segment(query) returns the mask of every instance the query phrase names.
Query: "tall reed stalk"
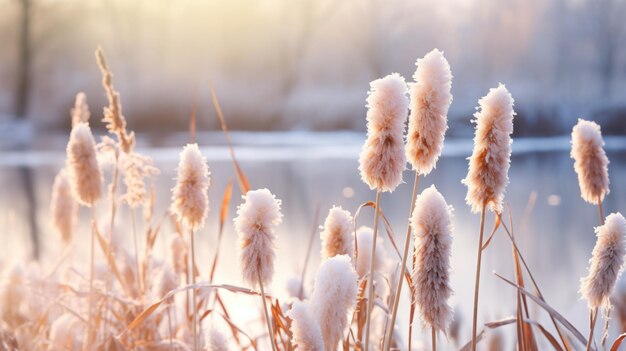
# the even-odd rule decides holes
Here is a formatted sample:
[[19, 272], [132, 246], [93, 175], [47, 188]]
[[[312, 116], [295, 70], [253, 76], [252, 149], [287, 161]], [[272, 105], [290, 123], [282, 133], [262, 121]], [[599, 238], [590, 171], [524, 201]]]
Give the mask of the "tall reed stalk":
[[268, 332], [268, 336], [270, 340], [273, 351], [277, 351], [275, 337], [273, 332], [272, 323], [267, 310], [266, 300], [266, 296], [264, 291], [263, 282], [261, 276], [261, 272], [262, 271], [258, 270], [258, 281], [261, 294], [262, 304], [265, 320], [267, 326]]
[[[197, 290], [195, 287], [192, 291], [192, 310], [191, 308], [193, 319], [193, 331], [194, 347], [194, 351], [198, 351], [198, 345], [197, 330], [198, 326], [197, 313]], [[190, 240], [191, 262], [191, 279], [192, 285], [196, 285], [196, 277], [195, 266], [196, 268], [195, 253], [194, 230], [190, 228]]]
[[478, 307], [480, 280], [482, 253], [484, 226], [485, 218], [486, 204], [484, 204], [481, 212], [481, 216], [479, 236], [477, 257], [476, 270], [475, 282], [474, 297], [473, 308], [472, 331], [472, 351], [476, 350], [477, 323]]
[[[385, 351], [389, 350], [391, 346], [391, 342], [396, 319], [400, 296], [401, 296], [401, 290], [403, 285], [405, 268], [408, 256], [410, 243], [411, 231], [410, 218], [414, 210], [417, 191], [419, 183], [419, 174], [415, 171], [415, 178], [410, 202], [409, 221], [408, 219], [407, 230], [402, 258], [402, 262], [400, 268], [400, 276], [399, 276], [395, 292], [395, 296], [392, 302], [392, 313], [387, 334], [383, 344]], [[410, 334], [407, 338], [411, 338]]]
[[375, 268], [376, 246], [378, 228], [380, 205], [380, 201], [381, 191], [377, 191], [375, 205], [375, 211], [373, 232], [371, 256], [369, 274], [368, 294], [366, 327], [365, 340], [365, 351], [368, 351], [369, 347], [370, 329], [370, 324], [372, 312], [374, 304], [373, 302], [374, 298], [374, 280]]

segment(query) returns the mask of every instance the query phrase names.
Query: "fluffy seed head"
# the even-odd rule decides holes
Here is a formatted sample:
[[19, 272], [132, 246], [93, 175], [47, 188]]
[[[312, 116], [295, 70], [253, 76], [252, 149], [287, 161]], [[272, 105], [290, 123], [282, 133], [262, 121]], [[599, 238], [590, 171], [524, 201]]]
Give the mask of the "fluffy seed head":
[[589, 272], [588, 276], [581, 279], [581, 286], [580, 291], [582, 295], [587, 301], [590, 308], [596, 308], [602, 304], [610, 305], [609, 299], [618, 277], [622, 273], [626, 251], [624, 237], [626, 234], [626, 220], [620, 213], [613, 213], [606, 217], [604, 225], [595, 228], [597, 239], [590, 261]]
[[510, 165], [511, 145], [512, 141], [510, 136], [513, 131], [513, 118], [515, 114], [513, 107], [514, 100], [504, 85], [500, 84], [497, 88], [492, 88], [487, 95], [479, 100], [480, 111], [475, 114], [476, 131], [474, 139], [474, 149], [469, 161], [469, 169], [467, 177], [462, 181], [469, 189], [465, 200], [474, 213], [480, 212], [484, 205], [488, 205], [492, 211], [501, 212], [505, 188], [508, 183], [508, 172]]
[[603, 148], [604, 142], [602, 138], [600, 126], [594, 122], [579, 119], [572, 132], [572, 143], [571, 156], [574, 160], [574, 169], [577, 174], [582, 198], [593, 205], [603, 201], [604, 197], [609, 193], [609, 186], [608, 167], [609, 161]]
[[349, 211], [344, 210], [340, 207], [335, 207], [335, 206], [330, 209], [328, 216], [326, 217], [321, 235], [322, 245], [322, 259], [327, 259], [339, 255], [349, 255], [352, 259], [354, 252], [353, 219]]
[[228, 339], [226, 337], [219, 329], [214, 326], [210, 326], [206, 334], [206, 340], [205, 351], [225, 351], [230, 350]]
[[73, 195], [79, 203], [88, 206], [94, 205], [101, 197], [103, 177], [101, 169], [98, 163], [94, 139], [88, 124], [84, 123], [78, 123], [72, 129], [67, 147], [66, 167]]
[[449, 280], [449, 276], [452, 236], [451, 237], [452, 228], [451, 219], [452, 207], [448, 206], [444, 198], [435, 187], [431, 186], [423, 191], [416, 200], [415, 207], [410, 220], [412, 229], [415, 239], [415, 262], [412, 279], [414, 285], [415, 297], [422, 319], [426, 324], [440, 331], [446, 330], [453, 318], [453, 311], [447, 302], [452, 292]]
[[75, 102], [75, 106], [71, 110], [72, 123], [72, 127], [79, 123], [83, 122], [87, 123], [89, 121], [90, 115], [89, 107], [87, 101], [86, 95], [84, 92], [80, 92], [76, 95]]
[[210, 174], [206, 160], [199, 150], [198, 145], [194, 144], [187, 144], [182, 150], [178, 167], [177, 184], [172, 190], [172, 200], [171, 211], [177, 216], [178, 220], [187, 225], [190, 229], [195, 230], [203, 227], [209, 208], [208, 193], [208, 189], [210, 185]]
[[275, 254], [274, 253], [275, 227], [282, 222], [282, 215], [280, 211], [281, 201], [274, 196], [267, 188], [257, 190], [251, 190], [243, 196], [244, 202], [238, 207], [237, 216], [234, 220], [236, 230], [239, 236], [238, 245], [239, 250], [238, 255], [244, 282], [253, 287], [257, 285], [260, 279], [264, 285], [269, 284], [273, 275]]
[[306, 351], [324, 351], [324, 342], [319, 325], [313, 317], [306, 302], [297, 301], [293, 303], [291, 308], [286, 315], [292, 320], [290, 330], [293, 335], [292, 346], [297, 346], [297, 350]]
[[377, 189], [384, 192], [392, 192], [402, 181], [402, 174], [406, 167], [406, 159], [403, 147], [403, 136], [408, 110], [407, 86], [403, 77], [395, 73], [369, 83], [371, 88], [367, 98], [367, 139], [362, 149], [359, 160], [360, 164], [359, 168], [362, 180], [372, 189]]
[[169, 244], [170, 254], [170, 264], [173, 269], [174, 273], [178, 275], [186, 271], [186, 260], [187, 248], [183, 240], [180, 235], [177, 234], [172, 236]]
[[324, 340], [324, 350], [336, 350], [339, 343], [343, 338], [345, 329], [348, 325], [349, 312], [353, 309], [356, 303], [357, 293], [357, 277], [353, 267], [349, 256], [345, 255], [339, 255], [324, 261], [317, 272], [314, 290], [310, 301], [311, 311], [313, 316], [317, 321], [321, 329]]
[[62, 169], [55, 178], [53, 186], [50, 207], [53, 227], [57, 230], [61, 237], [62, 241], [66, 244], [70, 242], [72, 238], [73, 231], [77, 221], [77, 216], [78, 206], [72, 194], [71, 187], [65, 169]]
[[435, 49], [416, 61], [417, 68], [413, 76], [415, 83], [409, 83], [410, 108], [409, 123], [407, 136], [406, 155], [414, 170], [423, 175], [430, 173], [435, 167], [437, 161], [442, 151], [445, 133], [448, 127], [447, 122], [447, 112], [452, 101], [451, 88], [452, 75], [449, 64], [441, 51]]

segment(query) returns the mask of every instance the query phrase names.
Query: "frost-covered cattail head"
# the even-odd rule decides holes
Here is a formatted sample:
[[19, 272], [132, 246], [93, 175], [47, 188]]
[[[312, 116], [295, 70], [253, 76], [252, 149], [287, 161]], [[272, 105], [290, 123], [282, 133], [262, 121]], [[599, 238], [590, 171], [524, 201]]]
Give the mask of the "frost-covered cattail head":
[[452, 101], [451, 88], [452, 75], [449, 64], [441, 51], [434, 49], [416, 62], [417, 68], [413, 76], [415, 83], [409, 83], [410, 108], [409, 123], [407, 136], [406, 155], [414, 170], [420, 174], [425, 175], [432, 171], [442, 151], [445, 133], [447, 129], [447, 112]]
[[[362, 226], [357, 229], [356, 235], [357, 239], [358, 254], [356, 258], [355, 267], [359, 277], [363, 277], [369, 273], [371, 262], [371, 254], [373, 239], [373, 232], [372, 228], [366, 226]], [[374, 270], [379, 271], [383, 269], [385, 265], [386, 250], [384, 247], [383, 240], [379, 237], [376, 244], [376, 255], [374, 265]]]
[[249, 286], [256, 286], [260, 279], [263, 285], [270, 284], [274, 269], [274, 255], [275, 227], [282, 222], [282, 215], [280, 210], [281, 202], [267, 188], [257, 190], [251, 190], [243, 196], [244, 202], [238, 207], [237, 216], [234, 220], [236, 230], [239, 236], [238, 245], [239, 250], [238, 255], [243, 279]]
[[297, 347], [297, 349], [303, 351], [321, 351], [325, 350], [324, 345], [324, 340], [319, 325], [312, 315], [309, 306], [306, 302], [297, 301], [293, 303], [291, 308], [285, 315], [292, 320], [290, 330], [293, 335], [292, 345]]
[[431, 186], [423, 191], [416, 199], [415, 207], [410, 220], [412, 229], [415, 239], [415, 263], [412, 276], [415, 294], [415, 299], [423, 321], [429, 326], [441, 331], [446, 330], [452, 320], [453, 312], [448, 303], [448, 299], [452, 293], [449, 280], [449, 274], [452, 239], [451, 233], [452, 229], [451, 219], [452, 207], [448, 206], [444, 198], [435, 187]]
[[89, 121], [90, 115], [89, 107], [87, 101], [86, 94], [83, 92], [79, 92], [76, 96], [75, 100], [75, 104], [71, 111], [72, 123], [72, 127], [79, 123], [83, 122], [87, 123]]
[[63, 242], [67, 244], [71, 241], [74, 228], [77, 221], [77, 216], [78, 206], [72, 194], [71, 187], [65, 169], [62, 169], [55, 178], [53, 186], [50, 207], [52, 222], [53, 225], [60, 235]]
[[206, 335], [206, 340], [205, 351], [225, 351], [230, 350], [229, 342], [227, 338], [223, 333], [223, 332], [213, 325], [208, 328]]
[[313, 316], [319, 324], [324, 340], [325, 350], [336, 350], [339, 343], [342, 339], [349, 320], [349, 313], [354, 307], [356, 303], [357, 293], [357, 276], [352, 265], [350, 257], [346, 255], [338, 255], [323, 262], [317, 272], [314, 289], [310, 300], [311, 312]]
[[480, 212], [484, 206], [489, 205], [490, 209], [496, 212], [501, 212], [505, 188], [508, 182], [508, 172], [510, 165], [511, 145], [512, 141], [510, 136], [513, 131], [513, 118], [515, 114], [513, 107], [514, 100], [504, 85], [500, 84], [497, 88], [492, 88], [487, 95], [479, 100], [480, 110], [475, 113], [476, 130], [474, 140], [474, 147], [472, 155], [469, 159], [469, 169], [467, 177], [462, 181], [469, 189], [465, 200], [474, 213]]
[[322, 245], [322, 259], [327, 259], [339, 255], [349, 255], [352, 259], [354, 252], [353, 219], [349, 211], [344, 210], [340, 207], [333, 206], [330, 210], [328, 216], [326, 217], [321, 235]]
[[182, 150], [178, 167], [177, 184], [172, 190], [172, 198], [171, 211], [177, 216], [178, 220], [187, 225], [190, 229], [195, 230], [203, 227], [209, 208], [208, 193], [208, 189], [210, 185], [210, 174], [206, 159], [201, 153], [197, 144], [187, 144]]
[[370, 188], [385, 192], [394, 190], [402, 181], [402, 174], [406, 167], [406, 159], [404, 151], [403, 138], [408, 109], [407, 87], [404, 78], [397, 74], [392, 74], [383, 78], [370, 82], [371, 89], [367, 98], [367, 139], [364, 145], [359, 158], [361, 178]]
[[603, 148], [604, 142], [602, 138], [600, 126], [594, 122], [579, 119], [572, 132], [572, 142], [571, 157], [575, 160], [574, 165], [575, 172], [577, 173], [582, 198], [593, 205], [603, 201], [604, 197], [609, 193], [609, 186], [608, 167], [609, 161]]
[[590, 308], [596, 308], [603, 304], [610, 304], [609, 299], [618, 277], [623, 270], [624, 260], [626, 253], [625, 241], [626, 229], [626, 220], [620, 213], [613, 213], [606, 217], [604, 225], [595, 228], [597, 239], [590, 261], [589, 272], [588, 276], [581, 279], [581, 286], [580, 291], [582, 295], [587, 301]]
[[88, 206], [92, 206], [100, 199], [102, 192], [102, 186], [103, 178], [101, 169], [98, 163], [94, 139], [88, 124], [84, 123], [80, 123], [75, 126], [72, 129], [67, 147], [66, 168], [73, 194], [77, 201], [82, 204]]
[[186, 271], [186, 260], [187, 248], [183, 240], [180, 235], [176, 234], [177, 235], [173, 235], [169, 243], [170, 257], [170, 264], [175, 274], [179, 275]]

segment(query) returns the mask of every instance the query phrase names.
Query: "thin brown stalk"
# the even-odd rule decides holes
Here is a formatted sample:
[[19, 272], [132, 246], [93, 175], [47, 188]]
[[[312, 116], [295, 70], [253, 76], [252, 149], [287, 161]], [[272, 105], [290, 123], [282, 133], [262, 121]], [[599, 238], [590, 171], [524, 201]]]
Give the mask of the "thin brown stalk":
[[480, 275], [482, 255], [482, 245], [484, 228], [486, 205], [486, 203], [484, 203], [481, 210], [481, 214], [480, 231], [479, 238], [477, 259], [474, 298], [473, 320], [472, 333], [472, 351], [476, 351], [477, 320], [478, 308], [479, 289], [480, 281]]
[[590, 331], [589, 336], [587, 340], [586, 351], [588, 351], [591, 349], [591, 345], [593, 342], [593, 336], [596, 322], [597, 320], [599, 307], [598, 309], [597, 307], [590, 310]]
[[131, 211], [131, 219], [133, 235], [134, 246], [135, 254], [135, 261], [137, 277], [137, 281], [139, 285], [139, 289], [141, 298], [142, 308], [144, 304], [144, 290], [143, 281], [141, 277], [140, 270], [139, 258], [139, 254], [136, 225], [135, 212], [132, 208]]
[[431, 327], [431, 333], [432, 347], [432, 351], [436, 351], [437, 347], [436, 346], [436, 332], [434, 327]]
[[603, 212], [602, 201], [600, 200], [598, 200], [598, 204], [600, 220], [601, 225], [604, 225], [604, 219]]
[[268, 330], [268, 336], [270, 339], [273, 351], [277, 351], [276, 346], [275, 338], [274, 334], [272, 330], [272, 324], [267, 311], [266, 298], [261, 277], [261, 275], [260, 270], [257, 270], [259, 285], [261, 293], [261, 297], [262, 301], [263, 309], [264, 314], [266, 323]]
[[[197, 328], [197, 315], [196, 311], [197, 305], [197, 292], [195, 288], [192, 291], [192, 301], [193, 305], [191, 310], [193, 318], [193, 331], [194, 347], [194, 351], [198, 351]], [[191, 274], [192, 284], [194, 285], [196, 284], [195, 263], [195, 255], [194, 231], [190, 229], [191, 246], [190, 244], [191, 254]]]
[[[403, 283], [404, 270], [405, 270], [410, 242], [411, 231], [410, 220], [408, 220], [407, 232], [406, 233], [404, 250], [402, 258], [402, 262], [400, 268], [400, 274], [397, 285], [394, 298], [392, 301], [393, 305], [391, 318], [387, 335], [383, 342], [385, 351], [389, 351], [391, 345], [391, 341], [395, 324], [401, 291]], [[415, 199], [419, 183], [419, 176], [417, 172], [415, 172], [415, 177], [412, 194], [410, 201], [409, 219], [411, 217], [415, 204]]]
[[91, 206], [92, 222], [92, 226], [90, 242], [90, 259], [89, 292], [88, 305], [89, 303], [88, 324], [88, 330], [87, 345], [91, 344], [93, 336], [93, 303], [94, 289], [93, 285], [94, 271], [94, 251], [95, 235], [96, 219], [95, 206], [93, 203]]
[[319, 216], [320, 206], [319, 201], [316, 206], [311, 234], [309, 240], [307, 251], [301, 275], [300, 286], [298, 296], [300, 300], [304, 300], [304, 281], [307, 268], [310, 257], [312, 246], [317, 233], [317, 228], [319, 220]]
[[374, 275], [376, 247], [376, 242], [378, 229], [378, 225], [380, 206], [380, 200], [381, 192], [379, 189], [376, 196], [375, 209], [374, 223], [372, 245], [372, 250], [370, 258], [371, 260], [370, 264], [369, 277], [369, 287], [367, 305], [366, 331], [364, 345], [365, 343], [365, 351], [369, 351], [370, 326], [371, 316], [373, 307], [374, 291], [373, 287], [374, 283]]
[[[501, 215], [498, 215], [501, 223], [521, 261], [530, 278], [538, 297], [542, 302], [546, 302], [531, 271], [528, 266], [511, 233], [505, 223], [501, 219]], [[572, 350], [562, 333], [556, 321], [552, 315], [549, 316], [566, 350]]]
[[[108, 238], [109, 243], [108, 247], [108, 251], [107, 256], [112, 256], [113, 243], [112, 239], [112, 235], [116, 213], [117, 208], [116, 201], [117, 185], [119, 177], [119, 154], [116, 149], [115, 156], [115, 161], [113, 169], [113, 175], [112, 182], [110, 186], [111, 213], [110, 223], [109, 227]], [[105, 311], [105, 318], [104, 325], [105, 337], [108, 331], [108, 326], [109, 300], [107, 297], [107, 301]], [[110, 275], [111, 272], [108, 268], [106, 271], [105, 294], [108, 296], [109, 291], [111, 282]]]
[[169, 337], [170, 351], [173, 351], [173, 333], [172, 322], [171, 317], [170, 306], [167, 306], [167, 317], [168, 321]]

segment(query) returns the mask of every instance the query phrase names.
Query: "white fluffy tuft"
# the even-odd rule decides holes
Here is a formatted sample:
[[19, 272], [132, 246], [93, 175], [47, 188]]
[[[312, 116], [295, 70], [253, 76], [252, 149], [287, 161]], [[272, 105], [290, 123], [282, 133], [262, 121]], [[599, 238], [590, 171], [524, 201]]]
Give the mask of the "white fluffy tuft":
[[267, 188], [257, 190], [250, 190], [246, 195], [242, 196], [245, 202], [238, 207], [237, 216], [234, 220], [236, 230], [239, 236], [238, 244], [239, 250], [239, 260], [244, 282], [253, 287], [259, 283], [259, 274], [263, 285], [270, 284], [274, 269], [274, 242], [276, 238], [274, 231], [276, 226], [282, 222], [282, 215], [280, 210], [281, 202]]
[[452, 76], [449, 64], [440, 50], [434, 49], [416, 62], [417, 68], [413, 76], [415, 83], [409, 83], [410, 107], [409, 124], [407, 136], [406, 155], [414, 170], [423, 175], [430, 173], [435, 167], [442, 150], [445, 134], [448, 127], [447, 122], [447, 112], [452, 101], [451, 88]]
[[297, 346], [297, 350], [304, 351], [324, 351], [324, 342], [319, 325], [312, 315], [309, 306], [306, 302], [297, 301], [293, 303], [291, 309], [286, 314], [292, 321], [290, 329], [293, 335], [292, 343], [294, 347]]

